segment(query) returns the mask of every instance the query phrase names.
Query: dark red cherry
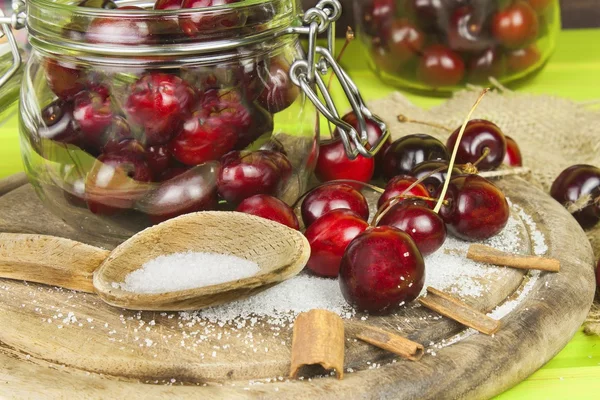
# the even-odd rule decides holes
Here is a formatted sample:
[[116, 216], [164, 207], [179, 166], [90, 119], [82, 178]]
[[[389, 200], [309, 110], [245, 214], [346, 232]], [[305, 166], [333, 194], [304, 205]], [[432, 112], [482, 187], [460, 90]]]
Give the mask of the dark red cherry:
[[363, 17], [364, 27], [370, 35], [375, 35], [383, 27], [388, 25], [395, 16], [397, 7], [396, 6], [396, 0], [374, 0], [367, 2], [363, 11]]
[[[143, 146], [140, 142], [134, 139], [128, 138], [130, 139], [123, 139], [119, 141], [116, 140], [112, 140], [106, 143], [102, 150], [105, 155], [121, 156], [134, 158], [142, 160], [146, 159], [146, 151]], [[154, 171], [152, 171], [152, 172], [154, 176]]]
[[503, 161], [503, 164], [513, 167], [519, 167], [523, 165], [522, 159], [522, 155], [519, 147], [515, 140], [508, 136], [505, 136], [507, 144], [507, 150], [506, 155]]
[[461, 57], [456, 53], [445, 46], [436, 44], [426, 48], [423, 52], [417, 68], [417, 78], [422, 82], [434, 88], [453, 86], [461, 82], [465, 74], [465, 65]]
[[53, 58], [46, 58], [44, 61], [44, 65], [45, 73], [48, 85], [53, 92], [61, 99], [66, 100], [73, 98], [74, 96], [85, 88], [85, 81], [86, 73], [78, 66], [72, 63], [65, 61], [59, 61]]
[[446, 14], [444, 0], [407, 0], [405, 3], [407, 13], [418, 22], [421, 27], [428, 29], [432, 29], [438, 27], [441, 20]]
[[152, 171], [154, 176], [158, 177], [165, 171], [166, 171], [171, 163], [172, 158], [167, 145], [157, 145], [153, 146], [149, 146], [146, 150], [145, 154], [147, 163], [149, 167]]
[[194, 212], [217, 209], [217, 196], [215, 182], [218, 167], [218, 163], [209, 163], [178, 174], [164, 181], [156, 188], [147, 194], [137, 203], [137, 208], [148, 215], [151, 221], [156, 224], [181, 215]]
[[427, 134], [411, 134], [403, 137], [393, 142], [391, 146], [384, 155], [383, 162], [383, 173], [386, 178], [390, 179], [397, 175], [408, 174], [417, 165], [425, 161], [442, 160], [449, 160], [449, 154], [445, 145], [437, 139]]
[[450, 233], [459, 238], [472, 241], [486, 240], [500, 233], [507, 223], [510, 213], [508, 203], [502, 191], [489, 181], [477, 175], [465, 175], [452, 178], [445, 198], [450, 203], [441, 207], [440, 215], [444, 220]]
[[498, 42], [505, 47], [511, 49], [516, 49], [525, 47], [533, 42], [537, 37], [539, 29], [539, 22], [535, 10], [526, 2], [522, 1], [518, 1], [495, 14], [491, 23], [493, 35]]
[[483, 11], [482, 7], [465, 5], [457, 8], [452, 14], [449, 23], [447, 34], [447, 38], [449, 46], [452, 50], [460, 52], [481, 52], [494, 43], [486, 28], [485, 24], [487, 15]]
[[366, 199], [361, 192], [346, 184], [340, 183], [326, 183], [312, 190], [306, 197], [302, 203], [301, 208], [301, 214], [305, 227], [309, 226], [316, 220], [330, 211], [337, 209], [348, 209], [354, 212], [364, 220], [367, 221], [369, 216], [369, 206]]
[[[408, 174], [418, 179], [424, 178], [422, 185], [428, 190], [430, 197], [434, 197], [441, 185], [446, 181], [449, 166], [447, 161], [426, 161], [419, 164]], [[452, 176], [457, 176], [462, 174], [462, 171], [456, 167], [453, 168]], [[427, 178], [423, 177], [427, 176]]]
[[135, 202], [147, 192], [148, 186], [143, 182], [148, 182], [153, 178], [150, 170], [144, 161], [126, 154], [122, 155], [105, 154], [99, 157], [87, 176], [85, 187], [86, 199], [89, 209], [92, 213], [100, 215], [112, 215], [120, 211], [132, 208]]
[[291, 207], [282, 201], [272, 196], [260, 194], [248, 198], [241, 202], [236, 211], [257, 216], [277, 222], [297, 230], [299, 229], [299, 222], [294, 212]]
[[157, 0], [154, 5], [154, 9], [157, 10], [174, 10], [181, 9], [182, 7], [182, 1], [184, 0]]
[[137, 82], [132, 85], [125, 109], [129, 116], [129, 121], [144, 129], [145, 141], [147, 145], [165, 144], [172, 138], [179, 133], [185, 118], [195, 104], [196, 100], [194, 91], [180, 77], [164, 73], [148, 73], [140, 78]]
[[578, 202], [582, 203], [582, 198], [589, 196], [588, 201], [578, 206], [578, 211], [571, 212], [573, 216], [583, 228], [590, 228], [597, 224], [600, 220], [600, 168], [591, 165], [579, 164], [570, 167], [564, 170], [556, 179], [553, 183], [550, 192], [551, 196], [560, 203], [567, 207], [574, 206]]
[[407, 199], [411, 196], [430, 197], [430, 194], [426, 187], [421, 183], [419, 183], [413, 187], [410, 191], [405, 191], [417, 181], [417, 178], [406, 175], [398, 175], [390, 180], [387, 184], [384, 192], [380, 197], [378, 201], [378, 208], [381, 208], [385, 203], [394, 198], [401, 196], [408, 196]]
[[228, 120], [218, 117], [210, 117], [206, 119], [201, 113], [195, 113], [184, 121], [183, 128], [180, 134], [172, 140], [169, 146], [171, 154], [179, 161], [189, 166], [198, 165], [213, 160], [217, 160], [226, 153], [232, 150], [237, 140], [237, 132], [234, 126], [228, 123]]
[[336, 209], [325, 214], [311, 224], [306, 231], [305, 235], [311, 247], [311, 254], [306, 267], [315, 274], [319, 276], [334, 278], [338, 276], [341, 260], [348, 245], [353, 239], [368, 228], [368, 223], [352, 211], [347, 209]]
[[[506, 154], [506, 150], [507, 146], [505, 136], [497, 125], [487, 120], [470, 120], [467, 125], [459, 145], [456, 158], [456, 162], [460, 164], [475, 163], [479, 170], [485, 171], [494, 169], [501, 165]], [[446, 145], [448, 149], [453, 150], [461, 128], [457, 128], [448, 139]], [[481, 159], [484, 155], [486, 150], [490, 152], [485, 158]]]
[[416, 57], [421, 51], [425, 42], [425, 36], [418, 28], [407, 19], [399, 19], [392, 22], [385, 30], [384, 42], [394, 61], [397, 65], [403, 65], [408, 61]]
[[355, 238], [348, 246], [341, 262], [339, 283], [342, 293], [347, 302], [359, 310], [377, 314], [389, 314], [404, 304], [412, 301], [417, 298], [424, 285], [425, 277], [425, 267], [423, 258], [415, 243], [408, 234], [393, 227], [383, 226], [369, 229]]
[[80, 7], [98, 8], [105, 9], [116, 9], [118, 6], [111, 0], [84, 0], [76, 4]]
[[282, 181], [283, 184], [290, 178], [293, 172], [293, 168], [291, 163], [285, 154], [281, 152], [261, 149], [260, 152], [271, 159], [275, 164], [279, 170]]
[[273, 132], [273, 115], [261, 107], [257, 105], [251, 109], [251, 122], [248, 128], [239, 130], [237, 140], [235, 147], [237, 150], [241, 150], [247, 147], [263, 135], [271, 135]]
[[[197, 12], [189, 14], [182, 14], [179, 19], [179, 23], [182, 30], [186, 35], [193, 37], [205, 33], [243, 26], [246, 21], [247, 16], [244, 12], [238, 11], [227, 11], [223, 10], [218, 12], [208, 12], [204, 10], [201, 12]], [[242, 0], [182, 0], [181, 9], [195, 9], [226, 5], [238, 2]]]
[[281, 172], [277, 165], [269, 155], [261, 151], [246, 153], [242, 153], [236, 151], [226, 154], [221, 160], [222, 165], [218, 175], [217, 183], [219, 194], [228, 202], [234, 204], [238, 204], [245, 199], [258, 194], [264, 194], [275, 195], [281, 185]]
[[377, 224], [379, 226], [391, 226], [399, 229], [408, 234], [414, 241], [422, 255], [426, 256], [431, 254], [438, 250], [444, 243], [447, 235], [446, 226], [442, 218], [430, 208], [422, 205], [416, 205], [410, 201], [397, 203], [387, 212], [383, 216]]
[[490, 77], [499, 78], [503, 77], [506, 73], [506, 57], [496, 48], [489, 48], [482, 53], [475, 56], [468, 62], [468, 81], [475, 83], [488, 83]]
[[375, 167], [375, 159], [366, 157], [359, 155], [354, 160], [350, 160], [347, 155], [341, 139], [319, 143], [319, 153], [315, 170], [315, 174], [321, 182], [325, 182], [342, 179], [349, 179], [364, 182], [370, 181], [373, 176]]
[[258, 103], [267, 110], [272, 113], [277, 113], [291, 106], [300, 93], [299, 89], [291, 80], [289, 76], [290, 63], [282, 57], [275, 57], [270, 60], [269, 64], [269, 68], [263, 82], [263, 87], [257, 99]]
[[90, 24], [86, 32], [86, 39], [89, 43], [96, 44], [106, 44], [135, 45], [146, 44], [152, 41], [152, 33], [149, 21], [138, 18], [121, 17], [99, 17], [94, 19]]
[[111, 102], [107, 88], [103, 87], [96, 88], [98, 89], [80, 92], [75, 98], [74, 103], [73, 116], [83, 135], [87, 146], [100, 147], [103, 143], [103, 137], [108, 128], [112, 125], [113, 119], [113, 113], [111, 107]]
[[38, 134], [41, 138], [48, 139], [63, 143], [72, 144], [80, 146], [82, 141], [82, 136], [80, 131], [73, 118], [73, 104], [59, 99], [51, 103], [41, 111], [42, 120], [38, 129]]
[[509, 71], [514, 72], [519, 72], [524, 71], [532, 67], [538, 63], [541, 59], [541, 54], [535, 44], [525, 48], [511, 51], [507, 55], [507, 64]]

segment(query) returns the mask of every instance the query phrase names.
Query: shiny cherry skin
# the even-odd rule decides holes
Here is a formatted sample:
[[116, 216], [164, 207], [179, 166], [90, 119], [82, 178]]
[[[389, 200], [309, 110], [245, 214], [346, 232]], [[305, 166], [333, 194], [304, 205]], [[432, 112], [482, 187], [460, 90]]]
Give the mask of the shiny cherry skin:
[[311, 272], [318, 276], [334, 278], [338, 276], [341, 260], [348, 245], [353, 239], [368, 228], [368, 223], [352, 211], [347, 209], [336, 209], [325, 214], [318, 219], [305, 231], [305, 235], [311, 247], [311, 254], [306, 266]]
[[348, 246], [341, 262], [339, 280], [342, 293], [347, 302], [359, 310], [375, 314], [388, 314], [396, 310], [402, 305], [416, 299], [424, 286], [425, 276], [425, 267], [423, 258], [414, 241], [408, 234], [396, 228], [388, 226], [381, 226], [369, 229], [356, 237]]
[[153, 146], [149, 146], [145, 152], [146, 161], [149, 167], [152, 171], [153, 175], [157, 177], [167, 170], [172, 161], [172, 157], [170, 153], [167, 145], [157, 145]]
[[108, 128], [112, 125], [113, 119], [113, 113], [111, 107], [111, 101], [107, 89], [103, 87], [99, 87], [94, 90], [90, 90], [81, 92], [75, 97], [74, 104], [73, 117], [83, 134], [87, 146], [100, 147], [103, 143], [103, 137]]
[[[147, 155], [146, 151], [141, 143], [135, 139], [130, 138], [126, 139], [123, 139], [119, 141], [113, 140], [106, 143], [102, 150], [103, 150], [104, 155], [120, 156], [124, 156], [138, 159], [147, 161]], [[155, 176], [154, 172], [151, 168], [153, 176]], [[157, 172], [160, 174], [161, 171]]]
[[493, 40], [489, 34], [485, 26], [485, 13], [478, 12], [477, 6], [464, 5], [455, 9], [451, 16], [448, 29], [447, 35], [449, 47], [454, 51], [463, 52], [480, 52], [493, 44]]
[[449, 160], [449, 155], [448, 150], [444, 144], [436, 138], [426, 134], [411, 134], [403, 137], [393, 142], [391, 146], [384, 155], [383, 162], [383, 173], [386, 178], [390, 179], [397, 175], [408, 174], [417, 165], [425, 161], [442, 160]]
[[247, 153], [241, 153], [234, 150], [221, 158], [222, 165], [218, 175], [217, 185], [219, 194], [228, 202], [235, 205], [239, 204], [245, 199], [258, 194], [262, 194], [275, 195], [281, 186], [281, 172], [274, 160], [262, 151], [258, 151]]
[[285, 183], [291, 176], [293, 172], [293, 168], [291, 163], [287, 157], [284, 153], [278, 151], [268, 150], [260, 150], [261, 153], [269, 158], [274, 162], [278, 169], [281, 177], [282, 183]]
[[513, 167], [518, 167], [523, 166], [522, 155], [519, 147], [515, 140], [508, 136], [505, 136], [507, 144], [507, 150], [506, 155], [503, 161], [503, 164]]
[[565, 206], [575, 203], [584, 196], [592, 196], [587, 206], [572, 214], [583, 228], [590, 228], [597, 224], [600, 220], [600, 168], [591, 165], [579, 164], [570, 167], [564, 170], [556, 179], [551, 186], [550, 193], [553, 198], [560, 203]]
[[209, 117], [206, 120], [202, 114], [195, 113], [184, 121], [183, 128], [180, 134], [170, 142], [169, 147], [171, 154], [179, 161], [189, 166], [198, 165], [211, 160], [217, 160], [222, 156], [233, 149], [237, 140], [237, 130], [225, 119], [217, 117]]
[[462, 81], [465, 75], [465, 65], [460, 55], [448, 48], [442, 45], [435, 44], [425, 49], [422, 54], [421, 58], [417, 67], [417, 78], [422, 82], [434, 88], [444, 87], [456, 85]]
[[397, 65], [402, 65], [415, 58], [422, 51], [425, 40], [425, 35], [412, 23], [407, 19], [399, 19], [392, 22], [385, 30], [384, 42], [394, 60]]
[[468, 62], [468, 81], [475, 83], [488, 83], [490, 77], [498, 78], [503, 77], [506, 73], [507, 68], [506, 57], [496, 48], [489, 48], [474, 57]]
[[49, 88], [62, 100], [67, 100], [71, 99], [85, 88], [85, 81], [86, 75], [83, 69], [72, 63], [65, 61], [61, 61], [51, 58], [46, 58], [44, 61], [45, 74]]
[[541, 59], [541, 54], [536, 45], [534, 44], [530, 46], [522, 49], [512, 51], [507, 54], [507, 64], [508, 70], [514, 73], [524, 71], [532, 67], [538, 63]]
[[409, 0], [405, 2], [408, 14], [412, 16], [419, 24], [421, 26], [426, 29], [431, 29], [436, 27], [443, 15], [446, 14], [444, 9], [445, 5], [443, 0]]
[[321, 142], [319, 146], [319, 153], [315, 170], [315, 174], [321, 182], [325, 182], [342, 179], [349, 179], [364, 182], [369, 182], [374, 175], [375, 165], [375, 159], [365, 157], [359, 154], [354, 160], [350, 160], [347, 155], [341, 139], [337, 139], [331, 141]]
[[41, 138], [48, 139], [63, 143], [81, 146], [82, 140], [82, 134], [74, 120], [73, 115], [73, 103], [58, 99], [46, 106], [41, 112], [42, 120], [37, 132]]
[[157, 10], [174, 10], [181, 9], [182, 7], [182, 1], [184, 0], [157, 0], [154, 5], [154, 9]]
[[397, 203], [387, 212], [383, 216], [377, 224], [379, 226], [391, 226], [399, 229], [408, 234], [414, 241], [422, 255], [425, 256], [432, 254], [438, 250], [445, 242], [447, 235], [446, 225], [442, 218], [430, 208], [422, 205], [418, 205], [410, 201]]
[[369, 216], [369, 206], [366, 199], [360, 191], [347, 184], [341, 183], [326, 183], [312, 190], [304, 199], [301, 206], [301, 214], [305, 227], [309, 227], [314, 221], [330, 211], [337, 209], [348, 209], [354, 212], [364, 220], [367, 221]]
[[364, 26], [369, 34], [374, 35], [383, 27], [387, 26], [394, 17], [397, 9], [396, 4], [396, 0], [372, 0], [367, 2], [364, 12], [363, 18]]
[[267, 110], [272, 113], [277, 113], [287, 108], [292, 105], [300, 93], [300, 89], [292, 82], [289, 76], [290, 63], [282, 57], [275, 57], [270, 60], [268, 69], [263, 83], [262, 90], [257, 99], [258, 103]]
[[160, 185], [148, 193], [136, 204], [139, 210], [147, 214], [152, 223], [156, 224], [181, 215], [199, 211], [216, 210], [218, 201], [215, 183], [215, 179], [218, 168], [218, 163], [209, 163], [177, 174], [169, 179], [164, 179]]
[[236, 150], [240, 150], [244, 149], [254, 142], [263, 135], [271, 135], [273, 132], [274, 124], [273, 119], [273, 115], [262, 107], [256, 105], [250, 110], [251, 120], [250, 125], [245, 129], [240, 129], [237, 134], [237, 139], [235, 147]]
[[[199, 13], [187, 15], [180, 15], [179, 24], [183, 32], [187, 35], [192, 37], [221, 29], [239, 27], [243, 26], [246, 21], [247, 15], [239, 11], [223, 11], [209, 15]], [[239, 2], [240, 0], [182, 0], [181, 9], [194, 9], [225, 5]]]
[[[418, 179], [428, 176], [421, 183], [428, 191], [430, 197], [433, 197], [441, 186], [446, 180], [449, 165], [447, 161], [426, 161], [419, 164], [408, 174]], [[453, 168], [452, 176], [457, 176], [462, 174], [462, 171], [456, 167]], [[439, 170], [440, 168], [444, 169]]]
[[248, 198], [241, 202], [237, 208], [236, 211], [257, 216], [277, 222], [294, 229], [299, 230], [299, 222], [292, 208], [281, 200], [269, 195], [260, 194]]
[[516, 49], [525, 47], [534, 41], [537, 37], [539, 29], [539, 21], [535, 11], [527, 2], [521, 1], [517, 1], [512, 5], [502, 10], [495, 14], [492, 20], [492, 34], [499, 43], [505, 47], [511, 49]]
[[446, 223], [449, 232], [461, 239], [471, 241], [479, 241], [488, 239], [500, 233], [507, 223], [510, 215], [508, 203], [502, 191], [489, 181], [477, 175], [463, 175], [451, 179], [448, 191], [445, 198], [450, 203], [441, 207], [440, 215]]
[[380, 197], [378, 201], [378, 208], [381, 208], [385, 203], [394, 198], [401, 196], [407, 196], [408, 199], [411, 196], [430, 197], [430, 194], [426, 187], [421, 183], [419, 183], [413, 187], [410, 191], [405, 191], [419, 179], [406, 175], [398, 175], [390, 180], [387, 184], [384, 192]]
[[96, 162], [88, 174], [85, 185], [85, 196], [89, 210], [93, 213], [99, 215], [112, 215], [121, 211], [132, 208], [137, 200], [145, 194], [148, 187], [142, 183], [151, 181], [152, 174], [145, 161], [127, 154], [120, 155], [114, 154], [105, 154], [98, 157]]
[[553, 3], [553, 0], [527, 0], [528, 4], [539, 14], [540, 14], [547, 10], [549, 6]]
[[144, 129], [145, 143], [148, 145], [165, 144], [178, 133], [186, 116], [190, 114], [190, 110], [195, 106], [196, 96], [192, 88], [179, 77], [164, 73], [147, 73], [131, 86], [129, 97], [126, 102], [125, 109], [129, 117], [129, 121]]
[[[507, 146], [505, 137], [500, 128], [492, 122], [486, 120], [477, 119], [468, 122], [458, 149], [456, 160], [457, 164], [477, 163], [485, 153], [485, 149], [489, 150], [489, 154], [476, 165], [479, 170], [485, 171], [494, 169], [501, 165], [506, 154], [506, 150]], [[448, 149], [453, 150], [461, 128], [457, 128], [448, 139], [446, 145]]]

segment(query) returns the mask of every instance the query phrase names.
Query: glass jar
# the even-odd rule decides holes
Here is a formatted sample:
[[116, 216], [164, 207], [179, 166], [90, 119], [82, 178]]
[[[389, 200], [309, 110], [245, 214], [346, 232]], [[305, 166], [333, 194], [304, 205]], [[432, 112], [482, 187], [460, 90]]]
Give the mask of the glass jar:
[[[121, 240], [150, 225], [186, 213], [207, 210], [233, 210], [244, 199], [257, 194], [274, 195], [291, 205], [304, 191], [318, 157], [319, 108], [342, 130], [342, 139], [351, 158], [361, 153], [372, 157], [377, 149], [368, 145], [364, 118], [370, 116], [352, 82], [335, 63], [332, 55], [334, 22], [342, 11], [338, 0], [322, 0], [317, 7], [302, 15], [297, 1], [271, 0], [219, 1], [220, 5], [195, 9], [153, 10], [154, 4], [137, 1], [85, 0], [84, 7], [61, 1], [27, 0], [26, 16], [32, 50], [25, 68], [20, 98], [20, 128], [22, 152], [26, 173], [43, 203], [70, 225], [109, 240]], [[324, 87], [321, 76], [331, 65], [344, 83], [352, 107], [361, 115], [358, 131], [341, 120], [332, 102], [321, 103], [315, 89]], [[329, 33], [329, 48], [316, 46], [317, 34]], [[300, 34], [309, 35], [308, 55], [299, 44]], [[23, 24], [23, 13], [11, 19], [13, 26]], [[181, 1], [162, 1], [162, 7]]]
[[387, 83], [406, 88], [429, 91], [450, 92], [467, 84], [488, 85], [491, 79], [506, 84], [524, 77], [541, 68], [553, 52], [560, 27], [560, 9], [558, 0], [356, 0], [355, 7], [359, 36], [368, 50], [370, 67]]

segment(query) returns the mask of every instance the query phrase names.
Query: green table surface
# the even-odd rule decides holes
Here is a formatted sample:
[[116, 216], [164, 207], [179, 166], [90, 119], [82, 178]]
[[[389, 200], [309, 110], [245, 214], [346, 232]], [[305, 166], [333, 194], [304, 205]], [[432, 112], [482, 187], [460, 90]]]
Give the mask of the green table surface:
[[[502, 400], [533, 399], [600, 399], [600, 337], [587, 337], [581, 330], [560, 353], [543, 367], [526, 380], [497, 398]], [[518, 85], [515, 90], [524, 92], [555, 95], [581, 101], [600, 99], [600, 53], [597, 49], [597, 45], [600, 41], [600, 30], [561, 31], [555, 53], [550, 61], [542, 71], [526, 82]], [[357, 43], [353, 43], [344, 57], [344, 64], [348, 65], [350, 74], [360, 88], [365, 99], [370, 100], [383, 97], [397, 90], [380, 82], [369, 69]], [[18, 139], [18, 123], [15, 109], [14, 113], [0, 125], [0, 178], [22, 170]], [[430, 107], [441, 103], [445, 99], [422, 96], [408, 93], [408, 98], [416, 104], [425, 107]]]

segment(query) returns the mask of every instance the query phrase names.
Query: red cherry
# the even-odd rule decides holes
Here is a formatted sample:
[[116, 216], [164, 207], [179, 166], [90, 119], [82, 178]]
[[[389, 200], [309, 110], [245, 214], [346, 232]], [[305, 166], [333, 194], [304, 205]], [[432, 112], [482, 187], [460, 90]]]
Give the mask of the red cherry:
[[217, 209], [217, 197], [215, 179], [218, 168], [216, 162], [196, 167], [178, 174], [168, 179], [163, 175], [163, 182], [155, 189], [148, 193], [137, 204], [138, 208], [147, 214], [152, 222], [156, 224], [181, 215], [194, 212]]
[[412, 18], [416, 19], [420, 26], [427, 29], [436, 28], [440, 21], [441, 16], [445, 14], [444, 9], [445, 5], [442, 0], [410, 0], [405, 2], [406, 11]]
[[477, 6], [461, 6], [454, 11], [450, 19], [449, 26], [447, 34], [449, 47], [454, 51], [475, 52], [480, 52], [494, 43], [484, 26], [486, 15]]
[[122, 17], [99, 17], [92, 20], [86, 32], [86, 41], [93, 44], [108, 44], [131, 45], [147, 44], [152, 41], [152, 34], [151, 27], [146, 19]]
[[59, 99], [51, 103], [41, 111], [42, 123], [38, 130], [38, 134], [41, 138], [48, 139], [63, 143], [72, 144], [79, 146], [81, 145], [82, 137], [81, 133], [73, 118], [73, 104]]
[[[447, 161], [426, 161], [419, 164], [408, 174], [418, 179], [424, 178], [422, 184], [428, 191], [430, 197], [434, 197], [441, 185], [446, 181], [449, 166]], [[457, 176], [462, 174], [461, 170], [455, 167], [453, 169], [452, 176]], [[441, 167], [445, 167], [442, 170], [438, 171]], [[434, 171], [438, 172], [433, 173]], [[423, 177], [427, 176], [427, 178]]]
[[[204, 33], [230, 28], [240, 27], [244, 25], [247, 17], [245, 13], [237, 11], [223, 11], [209, 13], [203, 9], [203, 11], [190, 14], [184, 14], [180, 16], [179, 23], [183, 32], [189, 36], [196, 36]], [[182, 0], [181, 9], [195, 9], [226, 5], [238, 2], [242, 0]]]
[[476, 83], [488, 83], [490, 77], [499, 78], [503, 77], [506, 73], [506, 58], [497, 48], [489, 48], [482, 53], [472, 58], [468, 64], [468, 81]]
[[430, 208], [422, 205], [417, 205], [409, 201], [396, 204], [379, 220], [378, 226], [391, 226], [399, 229], [408, 234], [414, 241], [422, 255], [426, 256], [431, 254], [438, 250], [444, 244], [447, 235], [446, 226], [442, 218]]
[[272, 113], [277, 113], [287, 108], [292, 105], [300, 93], [299, 89], [291, 80], [289, 76], [290, 63], [286, 61], [282, 56], [270, 59], [269, 68], [263, 82], [263, 88], [258, 97], [257, 100], [260, 105]]
[[338, 276], [341, 260], [348, 245], [353, 239], [368, 228], [368, 223], [352, 211], [347, 209], [336, 209], [325, 214], [318, 219], [306, 230], [305, 235], [309, 242], [311, 249], [311, 254], [306, 267], [318, 276], [334, 278]]
[[44, 65], [45, 73], [48, 85], [53, 92], [60, 98], [64, 100], [70, 99], [85, 88], [85, 81], [86, 73], [79, 67], [72, 63], [64, 61], [59, 61], [53, 58], [46, 58], [44, 61]]
[[128, 98], [125, 109], [129, 116], [129, 120], [144, 129], [147, 145], [165, 144], [178, 133], [182, 125], [184, 117], [189, 114], [190, 109], [195, 105], [195, 92], [180, 78], [173, 75], [162, 73], [150, 73], [141, 77], [131, 88], [131, 93]]
[[112, 125], [113, 119], [113, 113], [111, 107], [111, 102], [107, 88], [100, 87], [95, 90], [84, 91], [80, 93], [75, 97], [73, 115], [75, 121], [78, 125], [84, 136], [87, 146], [100, 147], [103, 142], [103, 136], [107, 129]]
[[218, 175], [217, 183], [219, 194], [228, 202], [234, 204], [238, 204], [245, 199], [258, 194], [264, 194], [275, 195], [281, 186], [281, 172], [277, 165], [269, 155], [261, 151], [246, 153], [242, 153], [235, 151], [225, 155], [221, 160], [222, 165]]
[[155, 4], [154, 5], [154, 9], [157, 10], [174, 10], [181, 9], [182, 7], [182, 1], [184, 0], [157, 0]]
[[586, 206], [577, 211], [572, 214], [582, 227], [589, 228], [597, 224], [600, 220], [600, 168], [590, 165], [579, 164], [570, 167], [564, 170], [556, 179], [553, 183], [550, 192], [551, 196], [557, 201], [566, 207], [579, 201], [585, 196], [592, 196]]
[[505, 136], [507, 144], [507, 150], [506, 155], [503, 161], [503, 164], [508, 165], [512, 167], [519, 167], [523, 165], [521, 152], [519, 147], [515, 140], [508, 136]]
[[260, 194], [248, 198], [241, 202], [236, 211], [257, 216], [277, 222], [297, 230], [299, 229], [299, 222], [291, 207], [282, 201], [272, 196]]
[[341, 139], [334, 140], [320, 143], [319, 148], [319, 153], [315, 170], [315, 174], [321, 182], [325, 182], [342, 179], [349, 179], [364, 182], [370, 181], [373, 176], [375, 167], [375, 162], [374, 158], [369, 158], [359, 155], [354, 160], [350, 160], [347, 156], [344, 146]]
[[449, 154], [445, 145], [437, 139], [429, 135], [423, 134], [411, 134], [403, 137], [393, 142], [391, 146], [386, 152], [383, 157], [383, 173], [386, 178], [390, 179], [397, 175], [408, 174], [417, 165], [425, 161], [442, 160], [449, 160]]
[[378, 208], [380, 208], [388, 201], [401, 195], [412, 196], [429, 197], [430, 193], [424, 185], [420, 183], [416, 185], [409, 191], [405, 193], [406, 190], [418, 180], [416, 178], [406, 175], [398, 175], [390, 180], [387, 184], [384, 192], [380, 197], [378, 201]]
[[283, 152], [268, 150], [261, 150], [261, 153], [268, 157], [274, 162], [278, 169], [281, 175], [282, 183], [285, 183], [291, 176], [293, 172], [293, 168], [291, 163], [285, 154], [281, 153]]
[[507, 58], [507, 64], [509, 71], [514, 72], [519, 72], [524, 71], [537, 64], [541, 59], [541, 53], [535, 45], [530, 46], [525, 48], [512, 51], [508, 53]]
[[[477, 168], [484, 171], [494, 169], [501, 165], [506, 154], [506, 150], [507, 146], [505, 136], [497, 125], [487, 120], [470, 120], [467, 125], [461, 140], [456, 157], [456, 162], [460, 164], [473, 163], [478, 162], [485, 153], [485, 149], [489, 150], [489, 154], [477, 164]], [[454, 149], [460, 130], [459, 127], [448, 139], [446, 145], [448, 149]]]
[[[146, 152], [142, 144], [138, 141], [134, 139], [123, 139], [119, 141], [114, 140], [107, 142], [103, 148], [103, 152], [105, 155], [120, 156], [129, 157], [138, 159], [143, 160], [146, 156]], [[154, 171], [151, 172], [154, 174]]]
[[441, 45], [433, 45], [424, 50], [417, 68], [417, 78], [426, 84], [435, 88], [455, 85], [461, 82], [465, 74], [465, 66], [463, 61], [459, 55], [448, 48]]
[[86, 200], [90, 211], [95, 214], [102, 215], [111, 215], [123, 210], [132, 208], [135, 202], [144, 195], [148, 188], [143, 182], [149, 182], [152, 177], [150, 170], [144, 161], [126, 154], [122, 155], [105, 154], [100, 156], [88, 174], [85, 185]]
[[363, 20], [365, 28], [369, 34], [373, 35], [383, 27], [389, 24], [394, 17], [396, 12], [396, 0], [372, 0], [366, 4], [366, 7], [363, 11]]
[[252, 108], [251, 115], [251, 122], [248, 128], [244, 129], [238, 131], [238, 138], [235, 147], [237, 150], [241, 150], [247, 147], [263, 135], [271, 135], [273, 132], [273, 115], [261, 107], [257, 105]]
[[425, 40], [423, 33], [413, 24], [407, 19], [400, 19], [392, 22], [389, 27], [385, 28], [384, 42], [394, 60], [395, 65], [402, 65], [414, 58], [420, 53], [423, 47]]
[[494, 36], [503, 46], [511, 49], [522, 48], [528, 45], [536, 39], [539, 31], [539, 21], [534, 9], [528, 3], [519, 1], [499, 12], [493, 17], [492, 24], [492, 32]]
[[510, 215], [508, 203], [502, 191], [489, 181], [477, 175], [467, 175], [452, 178], [445, 198], [450, 204], [441, 207], [440, 215], [446, 223], [449, 231], [455, 236], [462, 239], [474, 241], [485, 240], [494, 236], [502, 231], [506, 224]]
[[366, 199], [361, 192], [346, 184], [340, 183], [324, 184], [312, 190], [306, 197], [302, 203], [301, 210], [302, 219], [306, 228], [310, 226], [314, 221], [330, 211], [337, 209], [348, 209], [354, 212], [364, 220], [367, 221], [369, 216], [369, 206]]
[[168, 169], [168, 168], [171, 163], [171, 155], [167, 145], [157, 145], [153, 146], [149, 146], [146, 150], [145, 154], [147, 163], [149, 167], [152, 171], [154, 176], [158, 176]]
[[417, 298], [423, 287], [425, 278], [425, 266], [422, 256], [413, 240], [408, 234], [393, 227], [383, 226], [369, 229], [355, 238], [349, 245], [341, 261], [340, 274], [340, 287], [343, 295], [348, 302], [359, 310], [379, 314], [388, 314], [399, 308], [402, 304], [407, 303]]

